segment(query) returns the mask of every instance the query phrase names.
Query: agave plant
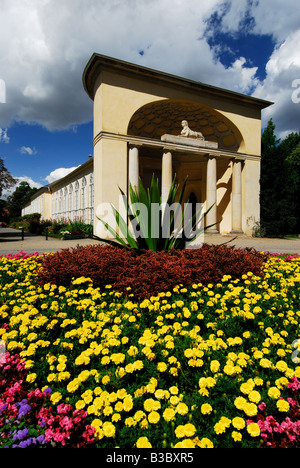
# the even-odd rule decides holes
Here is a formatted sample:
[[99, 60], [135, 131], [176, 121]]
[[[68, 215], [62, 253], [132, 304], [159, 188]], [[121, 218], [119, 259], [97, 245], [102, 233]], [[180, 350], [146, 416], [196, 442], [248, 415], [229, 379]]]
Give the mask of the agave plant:
[[112, 208], [119, 232], [103, 220], [98, 218], [112, 235], [115, 240], [101, 238], [97, 236], [92, 236], [95, 238], [106, 243], [122, 248], [130, 249], [139, 254], [144, 250], [161, 251], [168, 251], [171, 249], [183, 249], [207, 229], [211, 226], [196, 230], [197, 227], [212, 207], [211, 207], [201, 216], [201, 209], [188, 217], [188, 223], [186, 222], [188, 205], [186, 203], [182, 213], [182, 202], [187, 180], [186, 179], [180, 191], [175, 176], [170, 189], [166, 203], [162, 203], [162, 199], [159, 188], [159, 181], [153, 176], [151, 182], [150, 189], [145, 189], [140, 178], [139, 185], [136, 189], [130, 184], [129, 190], [130, 194], [130, 204], [123, 191], [119, 188], [124, 202], [127, 215], [127, 219], [123, 218], [112, 204]]

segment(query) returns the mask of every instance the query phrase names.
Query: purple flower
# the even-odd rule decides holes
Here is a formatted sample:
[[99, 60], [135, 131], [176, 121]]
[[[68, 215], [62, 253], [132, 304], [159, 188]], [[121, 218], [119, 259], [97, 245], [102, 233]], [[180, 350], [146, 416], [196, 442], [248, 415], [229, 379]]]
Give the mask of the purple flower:
[[21, 417], [28, 413], [31, 409], [30, 405], [28, 405], [27, 400], [28, 399], [23, 399], [19, 405], [20, 405], [18, 416], [19, 417]]
[[13, 441], [16, 441], [25, 439], [28, 434], [28, 430], [26, 427], [25, 429], [17, 431], [15, 435], [13, 437]]

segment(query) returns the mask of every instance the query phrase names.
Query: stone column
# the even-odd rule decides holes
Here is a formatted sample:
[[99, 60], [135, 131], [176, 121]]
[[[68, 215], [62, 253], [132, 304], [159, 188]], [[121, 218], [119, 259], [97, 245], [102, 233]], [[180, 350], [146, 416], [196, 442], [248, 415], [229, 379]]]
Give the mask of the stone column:
[[173, 179], [172, 174], [172, 153], [169, 151], [164, 151], [162, 159], [162, 203], [166, 203], [168, 198], [169, 193], [172, 183]]
[[233, 160], [232, 181], [232, 233], [241, 233], [242, 231], [242, 160]]
[[216, 226], [217, 220], [217, 162], [215, 156], [209, 156], [207, 164], [207, 170], [206, 193], [207, 191], [206, 198], [206, 210], [213, 206], [209, 212], [206, 216], [205, 226], [214, 225], [205, 232], [212, 233], [218, 233]]
[[129, 148], [128, 169], [128, 179], [129, 183], [130, 185], [131, 184], [133, 188], [138, 188], [139, 184], [139, 150], [137, 146], [130, 146]]

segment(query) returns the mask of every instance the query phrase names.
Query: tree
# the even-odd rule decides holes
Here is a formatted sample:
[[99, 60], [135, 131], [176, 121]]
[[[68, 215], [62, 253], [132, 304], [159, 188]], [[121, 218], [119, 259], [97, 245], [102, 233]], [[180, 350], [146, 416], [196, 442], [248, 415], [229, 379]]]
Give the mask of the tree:
[[23, 181], [17, 187], [13, 193], [8, 197], [7, 202], [7, 207], [10, 213], [10, 217], [17, 217], [21, 215], [22, 206], [26, 204], [30, 199], [33, 194], [38, 190], [35, 188], [31, 188], [27, 182]]
[[0, 158], [0, 196], [1, 196], [4, 189], [7, 189], [11, 187], [17, 183], [17, 180], [15, 180], [4, 165], [4, 161]]
[[298, 223], [298, 198], [300, 178], [300, 171], [295, 170], [294, 166], [290, 160], [290, 155], [300, 141], [300, 135], [296, 134], [290, 134], [282, 141], [276, 138], [275, 131], [275, 125], [271, 119], [263, 133], [262, 138], [261, 183], [260, 203], [261, 207], [261, 226], [265, 231], [267, 237], [278, 237], [296, 232]]

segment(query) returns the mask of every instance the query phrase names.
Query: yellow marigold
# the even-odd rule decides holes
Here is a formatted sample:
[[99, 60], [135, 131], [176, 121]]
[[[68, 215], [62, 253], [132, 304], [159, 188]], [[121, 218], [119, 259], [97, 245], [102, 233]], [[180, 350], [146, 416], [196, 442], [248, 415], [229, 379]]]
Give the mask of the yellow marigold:
[[189, 409], [187, 405], [185, 403], [181, 402], [176, 406], [176, 412], [180, 414], [180, 415], [184, 415], [188, 413]]
[[232, 424], [234, 428], [239, 430], [244, 429], [244, 428], [246, 424], [243, 418], [239, 417], [235, 417], [232, 421]]
[[36, 380], [37, 374], [35, 373], [30, 373], [32, 374], [28, 374], [26, 378], [26, 381], [30, 383], [32, 383]]
[[158, 362], [157, 369], [160, 372], [165, 372], [167, 368], [167, 366], [164, 362], [160, 362], [159, 364]]
[[273, 399], [279, 399], [281, 395], [281, 394], [280, 390], [276, 387], [270, 387], [268, 391], [268, 396]]
[[193, 440], [189, 439], [185, 439], [177, 443], [174, 447], [175, 448], [195, 448], [195, 444]]
[[81, 372], [78, 376], [78, 380], [81, 382], [83, 382], [87, 380], [90, 375], [90, 371], [89, 370], [85, 370]]
[[164, 420], [168, 421], [168, 422], [174, 419], [176, 414], [173, 408], [166, 408], [163, 413], [163, 416]]
[[161, 403], [157, 400], [155, 400], [151, 398], [147, 399], [146, 399], [144, 403], [144, 409], [148, 412], [155, 411], [161, 408]]
[[158, 412], [156, 411], [151, 411], [148, 416], [148, 419], [149, 423], [154, 424], [155, 424], [160, 420], [160, 416]]
[[249, 403], [247, 402], [243, 409], [244, 409], [245, 414], [250, 417], [252, 417], [256, 415], [258, 411], [255, 403]]
[[288, 412], [290, 408], [290, 406], [288, 402], [282, 399], [281, 399], [277, 401], [276, 405], [279, 411], [282, 412]]
[[107, 437], [114, 437], [115, 435], [116, 428], [115, 427], [111, 422], [105, 421], [102, 427], [103, 432], [106, 438]]
[[247, 404], [247, 400], [243, 397], [237, 397], [234, 402], [234, 406], [235, 405], [237, 409], [242, 410], [243, 410], [246, 404]]
[[229, 426], [230, 426], [231, 422], [231, 420], [226, 417], [222, 417], [219, 422], [215, 424], [214, 429], [216, 433], [216, 434], [220, 434], [224, 433]]
[[181, 438], [185, 437], [185, 430], [183, 425], [179, 425], [175, 430], [175, 434], [177, 438]]
[[124, 411], [129, 412], [133, 407], [133, 400], [131, 395], [127, 395], [124, 399], [123, 401], [123, 405]]
[[215, 360], [213, 360], [212, 362], [211, 360], [210, 367], [211, 371], [214, 373], [218, 372], [219, 368], [220, 368], [220, 364], [219, 361]]
[[281, 372], [286, 372], [288, 368], [288, 366], [286, 362], [282, 360], [281, 360], [276, 363], [276, 369], [280, 371]]
[[136, 447], [139, 448], [152, 448], [152, 446], [150, 442], [147, 437], [141, 437], [137, 440], [136, 445]]
[[110, 382], [110, 377], [107, 375], [105, 375], [102, 379], [101, 381], [103, 385], [105, 385]]
[[249, 400], [254, 403], [259, 403], [260, 399], [261, 401], [261, 396], [259, 392], [255, 390], [253, 390], [253, 392], [252, 390], [248, 396]]
[[54, 405], [58, 403], [62, 398], [62, 396], [60, 392], [55, 392], [51, 395], [50, 399], [51, 401]]
[[251, 423], [247, 425], [247, 431], [251, 436], [252, 437], [258, 437], [260, 434], [260, 428], [258, 424], [256, 423]]
[[67, 391], [71, 393], [73, 393], [79, 388], [80, 384], [80, 380], [76, 378], [67, 385]]
[[81, 410], [85, 407], [86, 403], [82, 400], [78, 400], [75, 405], [75, 406], [77, 410]]
[[206, 403], [204, 404], [202, 404], [201, 409], [201, 413], [205, 415], [208, 414], [210, 414], [213, 410], [212, 406], [210, 404]]
[[241, 433], [237, 431], [233, 431], [232, 433], [232, 437], [235, 442], [238, 442], [242, 440], [242, 435]]
[[262, 358], [260, 361], [260, 363], [261, 367], [266, 368], [272, 368], [273, 366], [272, 362], [269, 360], [265, 358]]
[[214, 448], [213, 442], [210, 439], [206, 438], [202, 438], [198, 444], [199, 447], [202, 448]]

